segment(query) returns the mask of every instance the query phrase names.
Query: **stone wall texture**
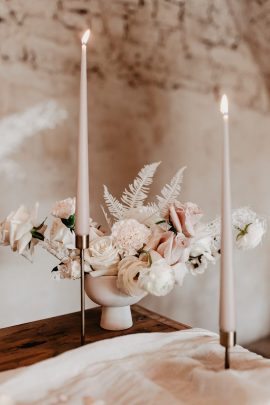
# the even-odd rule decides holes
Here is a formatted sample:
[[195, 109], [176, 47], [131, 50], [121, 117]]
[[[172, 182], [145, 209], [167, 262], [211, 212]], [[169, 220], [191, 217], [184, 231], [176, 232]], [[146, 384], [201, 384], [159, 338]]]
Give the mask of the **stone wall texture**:
[[[80, 58], [80, 34], [90, 25], [92, 32], [88, 56], [89, 133], [91, 211], [94, 217], [103, 222], [99, 206], [102, 201], [102, 185], [106, 183], [114, 194], [118, 196], [144, 163], [162, 160], [163, 164], [153, 190], [153, 196], [181, 165], [188, 166], [181, 199], [198, 202], [208, 219], [217, 215], [220, 209], [220, 154], [222, 127], [218, 106], [221, 93], [226, 92], [230, 98], [233, 206], [249, 205], [263, 215], [269, 216], [270, 195], [268, 185], [270, 139], [269, 135], [270, 49], [270, 0], [194, 0], [2, 0], [0, 4], [0, 82], [1, 90], [0, 111], [0, 218], [4, 217], [21, 203], [32, 205], [37, 199], [41, 204], [41, 213], [45, 214], [55, 200], [75, 194], [76, 146], [77, 135]], [[50, 269], [56, 262], [44, 252], [39, 252], [33, 265], [5, 249], [1, 249], [0, 257], [0, 327], [79, 309], [79, 286], [77, 282], [56, 283], [50, 279]], [[268, 248], [270, 240], [269, 234], [255, 252], [235, 253], [239, 341], [246, 342], [270, 332], [270, 282]], [[186, 278], [185, 286], [176, 288], [169, 296], [161, 299], [145, 298], [144, 305], [185, 323], [214, 330], [218, 330], [218, 265], [201, 276]], [[22, 133], [4, 130], [1, 122], [12, 114], [23, 115], [28, 109], [46, 103], [52, 99], [67, 116], [46, 128], [35, 127], [35, 117], [21, 125], [28, 128]]]

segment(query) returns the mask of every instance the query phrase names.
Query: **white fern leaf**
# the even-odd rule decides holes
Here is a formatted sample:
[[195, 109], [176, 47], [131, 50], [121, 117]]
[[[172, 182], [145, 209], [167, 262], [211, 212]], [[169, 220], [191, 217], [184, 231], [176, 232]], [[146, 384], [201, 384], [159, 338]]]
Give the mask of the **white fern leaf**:
[[155, 203], [149, 203], [146, 207], [146, 211], [147, 213], [142, 220], [142, 222], [146, 225], [151, 226], [163, 219], [160, 214], [160, 211], [158, 205]]
[[135, 219], [139, 222], [144, 224], [148, 224], [146, 223], [148, 219], [149, 218], [150, 218], [155, 215], [155, 216], [159, 213], [159, 209], [156, 203], [150, 203], [144, 206], [131, 209], [128, 209], [124, 214], [124, 219], [128, 219], [130, 218]]
[[169, 184], [166, 184], [161, 191], [161, 196], [157, 196], [159, 210], [160, 210], [161, 215], [165, 215], [168, 208], [170, 204], [174, 203], [175, 199], [176, 200], [180, 193], [181, 189], [181, 184], [183, 180], [183, 174], [186, 167], [184, 167], [177, 171], [177, 172]]
[[119, 220], [122, 219], [123, 216], [126, 209], [116, 198], [112, 196], [108, 190], [107, 186], [104, 185], [104, 199], [105, 201], [109, 211], [112, 216]]
[[109, 226], [110, 230], [111, 229], [112, 223], [112, 221], [110, 217], [109, 217], [107, 212], [103, 206], [102, 204], [101, 207], [103, 213], [108, 226]]
[[155, 203], [150, 203], [145, 206], [127, 210], [124, 215], [124, 218], [133, 218], [142, 223], [148, 226], [152, 226], [153, 225], [157, 222], [163, 219], [160, 214], [158, 205]]
[[126, 188], [121, 198], [122, 202], [130, 209], [131, 209], [143, 206], [143, 204], [148, 195], [149, 190], [149, 186], [153, 183], [153, 177], [158, 167], [161, 162], [156, 162], [158, 163], [154, 163], [147, 165], [145, 165], [140, 171], [132, 184], [129, 185], [129, 190]]

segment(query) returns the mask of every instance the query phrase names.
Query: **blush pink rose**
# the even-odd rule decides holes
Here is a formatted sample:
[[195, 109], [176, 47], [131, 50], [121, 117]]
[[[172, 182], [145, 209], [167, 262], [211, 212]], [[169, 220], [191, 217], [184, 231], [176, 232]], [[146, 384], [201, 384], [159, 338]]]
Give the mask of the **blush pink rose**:
[[144, 248], [146, 250], [153, 250], [159, 253], [166, 261], [169, 265], [173, 265], [180, 262], [184, 263], [188, 260], [190, 248], [189, 249], [190, 241], [181, 234], [174, 235], [176, 234], [171, 231], [163, 231], [160, 227], [156, 226], [153, 230], [153, 232], [147, 244]]
[[189, 202], [185, 204], [176, 203], [176, 204], [170, 206], [169, 211], [169, 218], [174, 227], [178, 233], [184, 233], [185, 237], [190, 238], [195, 235], [195, 226], [201, 218], [203, 214], [199, 207], [195, 204]]

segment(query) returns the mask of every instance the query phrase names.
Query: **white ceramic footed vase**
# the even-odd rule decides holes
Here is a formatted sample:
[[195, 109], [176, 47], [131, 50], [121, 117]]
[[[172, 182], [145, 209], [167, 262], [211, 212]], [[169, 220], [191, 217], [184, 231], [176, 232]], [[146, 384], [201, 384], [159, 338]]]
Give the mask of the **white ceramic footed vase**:
[[143, 293], [139, 296], [130, 296], [123, 293], [116, 287], [117, 276], [107, 276], [93, 277], [87, 273], [85, 276], [85, 291], [87, 295], [92, 301], [101, 306], [102, 311], [100, 325], [103, 329], [115, 331], [127, 329], [131, 327], [133, 323], [130, 306], [141, 300], [147, 293]]

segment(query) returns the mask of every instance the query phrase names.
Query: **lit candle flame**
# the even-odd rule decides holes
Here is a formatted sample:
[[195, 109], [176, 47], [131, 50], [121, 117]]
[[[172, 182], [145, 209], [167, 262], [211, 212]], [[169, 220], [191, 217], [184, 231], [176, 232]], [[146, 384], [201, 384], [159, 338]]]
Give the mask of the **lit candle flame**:
[[220, 111], [224, 116], [228, 115], [228, 99], [226, 95], [224, 93], [221, 99], [220, 107]]
[[82, 44], [85, 45], [86, 45], [90, 37], [90, 29], [89, 29], [85, 31], [81, 39]]

